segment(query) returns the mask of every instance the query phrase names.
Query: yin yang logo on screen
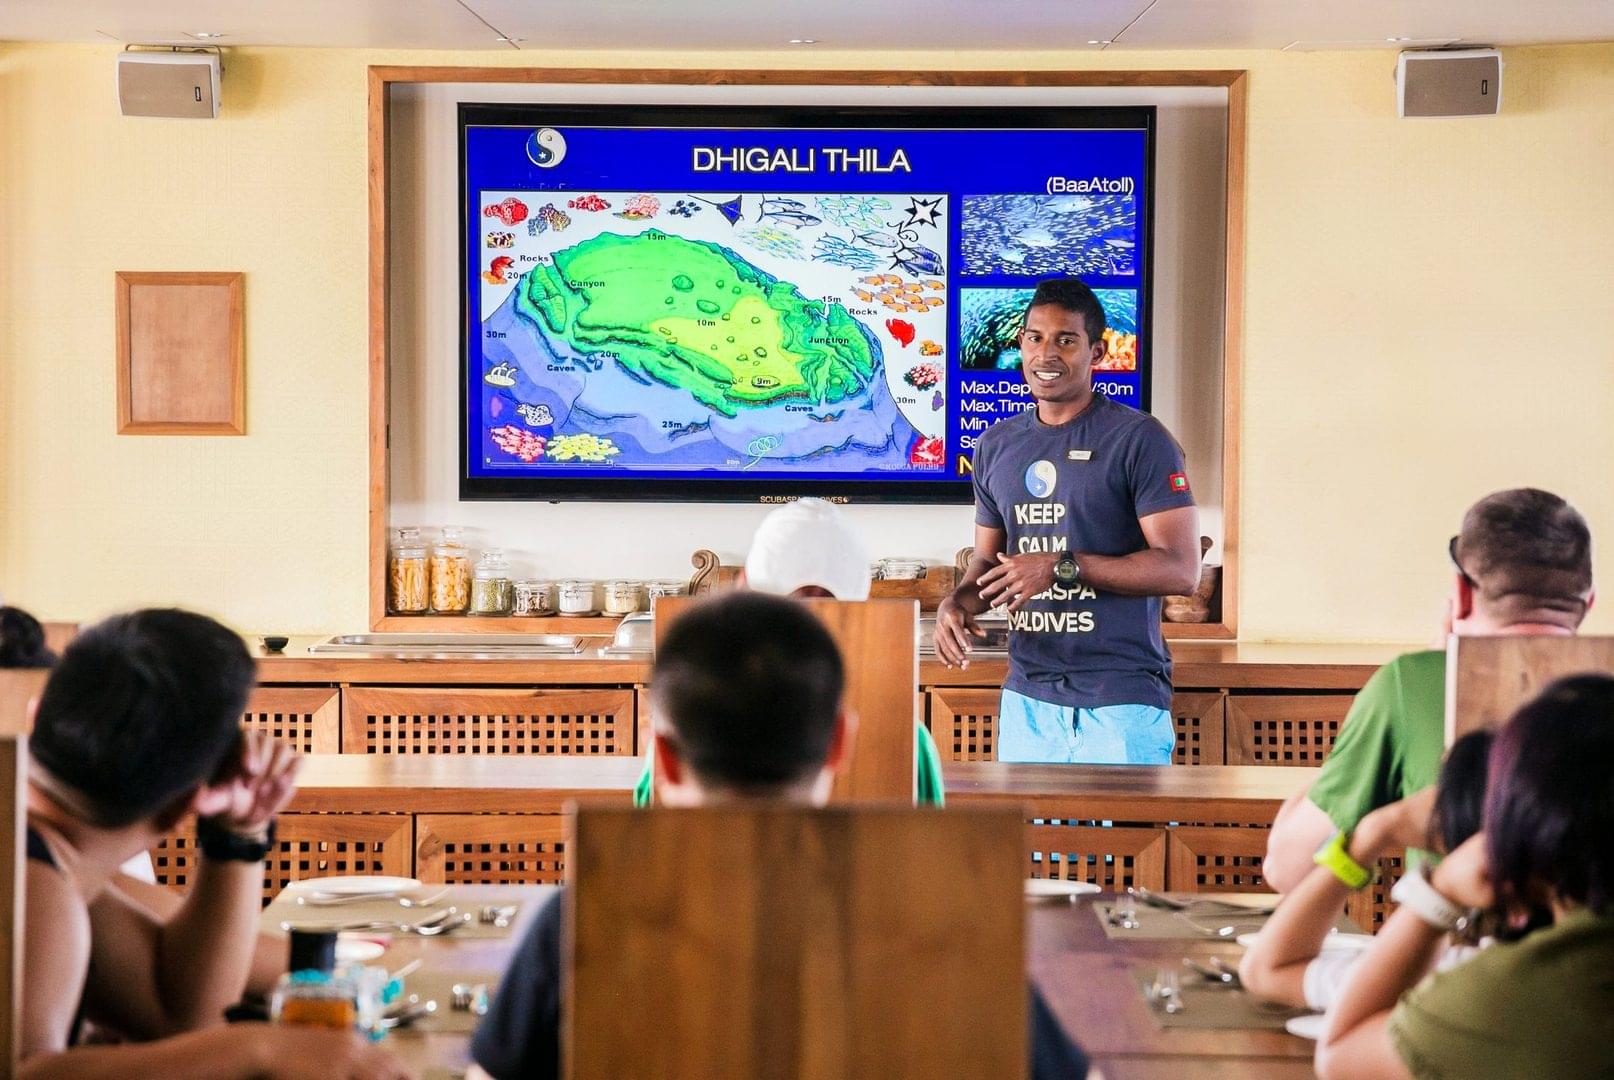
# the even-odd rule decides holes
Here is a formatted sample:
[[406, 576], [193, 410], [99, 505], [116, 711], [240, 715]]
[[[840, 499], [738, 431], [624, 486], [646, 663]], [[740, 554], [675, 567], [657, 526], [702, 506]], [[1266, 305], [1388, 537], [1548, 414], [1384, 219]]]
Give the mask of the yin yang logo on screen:
[[561, 132], [551, 128], [536, 129], [529, 137], [526, 146], [527, 157], [539, 168], [552, 168], [560, 164], [566, 153], [566, 142]]
[[1025, 472], [1024, 478], [1026, 489], [1032, 497], [1040, 499], [1048, 497], [1054, 490], [1057, 475], [1055, 465], [1049, 460], [1038, 460], [1030, 465]]

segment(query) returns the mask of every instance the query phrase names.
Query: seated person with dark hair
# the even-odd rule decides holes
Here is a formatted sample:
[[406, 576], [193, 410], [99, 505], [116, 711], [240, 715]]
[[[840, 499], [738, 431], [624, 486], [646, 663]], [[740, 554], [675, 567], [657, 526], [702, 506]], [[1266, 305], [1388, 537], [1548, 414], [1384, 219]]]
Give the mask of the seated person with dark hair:
[[47, 644], [44, 629], [37, 619], [20, 608], [5, 606], [0, 608], [0, 669], [35, 669], [52, 667], [58, 658]]
[[[747, 798], [816, 807], [827, 803], [837, 771], [845, 764], [851, 721], [841, 706], [845, 677], [840, 653], [825, 627], [801, 604], [765, 595], [737, 591], [693, 607], [669, 629], [658, 650], [651, 681], [657, 802], [663, 807], [693, 807]], [[558, 1077], [562, 980], [560, 955], [561, 893], [541, 911], [511, 961], [486, 1020], [475, 1036], [471, 1053], [481, 1071], [501, 1080]], [[1032, 1074], [1037, 1080], [1085, 1076], [1086, 1061], [1033, 990], [1030, 1007]]]
[[[1514, 714], [1493, 742], [1482, 832], [1465, 841], [1426, 876], [1423, 866], [1410, 870], [1391, 894], [1400, 904], [1342, 990], [1316, 1052], [1317, 1072], [1326, 1080], [1366, 1080], [1614, 1077], [1614, 889], [1614, 677], [1588, 674], [1560, 680]], [[1498, 920], [1500, 940], [1448, 972], [1423, 977], [1445, 937], [1481, 915]]]
[[[82, 633], [64, 652], [36, 705], [28, 766], [26, 895], [20, 1077], [390, 1077], [404, 1075], [391, 1056], [348, 1032], [263, 1024], [223, 1026], [223, 1011], [240, 998], [254, 958], [265, 854], [270, 846], [273, 818], [292, 794], [296, 754], [257, 732], [244, 738], [238, 722], [254, 678], [254, 665], [239, 637], [209, 618], [177, 610], [147, 610], [110, 619]], [[189, 813], [195, 813], [201, 855], [188, 896], [159, 913], [120, 886], [118, 867], [148, 849]], [[114, 1045], [77, 1046], [86, 1020], [129, 1041]]]

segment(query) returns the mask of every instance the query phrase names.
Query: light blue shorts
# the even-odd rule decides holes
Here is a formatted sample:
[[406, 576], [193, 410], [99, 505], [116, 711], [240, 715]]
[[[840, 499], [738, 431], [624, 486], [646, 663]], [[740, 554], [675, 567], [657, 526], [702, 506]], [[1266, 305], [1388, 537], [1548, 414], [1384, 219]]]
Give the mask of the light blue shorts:
[[1127, 704], [1084, 709], [1043, 702], [1007, 689], [1003, 690], [997, 730], [997, 759], [1002, 762], [1096, 764], [1171, 765], [1175, 740], [1174, 725], [1169, 711], [1154, 706]]

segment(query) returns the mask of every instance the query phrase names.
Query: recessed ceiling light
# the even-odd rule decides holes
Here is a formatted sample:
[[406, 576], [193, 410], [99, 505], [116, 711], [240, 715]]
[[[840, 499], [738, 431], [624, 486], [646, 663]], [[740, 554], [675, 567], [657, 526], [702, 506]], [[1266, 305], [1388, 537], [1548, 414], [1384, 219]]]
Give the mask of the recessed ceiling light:
[[524, 38], [504, 36], [498, 36], [495, 40], [501, 43], [519, 43], [524, 41]]
[[804, 38], [797, 38], [793, 39], [789, 39], [788, 44], [795, 45], [810, 45], [818, 43], [818, 39]]
[[1090, 45], [1101, 45], [1106, 46], [1113, 43], [1111, 39], [1091, 39], [1086, 42]]
[[1399, 43], [1413, 40], [1409, 37], [1405, 36], [1393, 36], [1387, 38], [1386, 41], [1390, 43]]
[[199, 31], [197, 32], [187, 32], [186, 36], [198, 39], [212, 39], [221, 38], [226, 35], [221, 32], [215, 32]]

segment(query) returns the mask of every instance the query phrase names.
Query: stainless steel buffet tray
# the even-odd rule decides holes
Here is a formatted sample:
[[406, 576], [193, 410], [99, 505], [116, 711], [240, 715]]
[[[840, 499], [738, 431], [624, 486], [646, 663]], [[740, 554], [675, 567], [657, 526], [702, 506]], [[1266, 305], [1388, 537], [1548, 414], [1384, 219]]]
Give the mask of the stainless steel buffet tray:
[[573, 656], [582, 650], [582, 638], [577, 635], [553, 634], [452, 634], [369, 633], [332, 636], [310, 646], [308, 651], [313, 654], [378, 656], [407, 659], [531, 659]]

